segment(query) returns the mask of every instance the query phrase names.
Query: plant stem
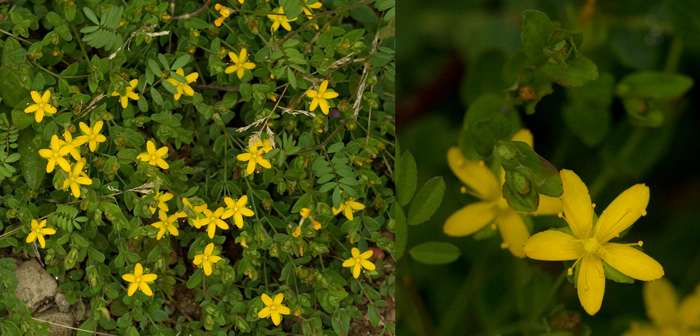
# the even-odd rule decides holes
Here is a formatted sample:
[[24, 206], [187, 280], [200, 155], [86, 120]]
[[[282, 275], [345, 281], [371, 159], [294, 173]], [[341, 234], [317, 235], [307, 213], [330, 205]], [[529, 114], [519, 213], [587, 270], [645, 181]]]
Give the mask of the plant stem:
[[537, 309], [530, 319], [531, 322], [535, 322], [541, 318], [544, 311], [554, 298], [564, 282], [566, 278], [566, 270], [564, 270], [555, 281], [545, 299]]
[[674, 37], [667, 55], [666, 62], [664, 68], [664, 72], [669, 73], [674, 73], [677, 68], [681, 58], [683, 50], [683, 41], [678, 37]]

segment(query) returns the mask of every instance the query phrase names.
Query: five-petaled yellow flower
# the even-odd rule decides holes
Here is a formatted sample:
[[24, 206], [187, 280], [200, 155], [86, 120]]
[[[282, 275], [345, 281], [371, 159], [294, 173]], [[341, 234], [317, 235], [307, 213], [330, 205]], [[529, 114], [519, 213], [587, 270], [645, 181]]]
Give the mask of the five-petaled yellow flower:
[[317, 9], [322, 7], [322, 3], [320, 0], [314, 3], [309, 5], [308, 2], [308, 0], [305, 0], [305, 5], [303, 8], [304, 13], [306, 14], [308, 18], [312, 18], [312, 14], [310, 10], [308, 9]]
[[348, 220], [352, 221], [354, 217], [353, 214], [354, 210], [362, 210], [366, 207], [362, 203], [356, 202], [352, 199], [340, 204], [337, 210], [334, 206], [332, 209], [333, 214], [336, 215], [342, 212]]
[[127, 88], [126, 86], [126, 91], [125, 95], [121, 96], [118, 92], [115, 91], [110, 95], [115, 96], [120, 96], [120, 100], [122, 108], [126, 108], [128, 104], [128, 99], [137, 100], [139, 100], [139, 95], [132, 91], [137, 87], [138, 83], [138, 79], [134, 79], [129, 82], [129, 86]]
[[175, 225], [175, 224], [179, 218], [183, 218], [188, 216], [182, 212], [178, 212], [169, 216], [168, 216], [166, 212], [161, 210], [159, 214], [160, 221], [150, 224], [154, 227], [160, 230], [157, 235], [157, 240], [161, 239], [167, 230], [170, 234], [174, 236], [178, 236], [179, 234], [178, 228]]
[[224, 19], [230, 16], [231, 12], [232, 11], [228, 8], [220, 4], [216, 4], [215, 6], [215, 10], [218, 11], [221, 16], [215, 20], [214, 24], [218, 27], [220, 27], [223, 23]]
[[84, 158], [74, 164], [71, 172], [69, 172], [69, 176], [65, 179], [62, 188], [64, 190], [70, 187], [72, 193], [76, 198], [80, 198], [80, 189], [79, 185], [91, 185], [92, 181], [82, 170], [86, 164], [86, 160]]
[[198, 266], [201, 264], [205, 274], [208, 276], [212, 274], [212, 264], [216, 264], [221, 258], [221, 257], [213, 255], [212, 254], [214, 250], [214, 243], [209, 243], [205, 248], [203, 254], [195, 255], [193, 262], [193, 264]]
[[695, 336], [700, 336], [700, 286], [696, 287], [695, 291], [689, 295], [679, 304], [676, 292], [671, 283], [667, 280], [663, 278], [658, 280], [645, 283], [643, 289], [643, 296], [648, 316], [651, 320], [653, 325], [644, 324], [635, 322], [631, 323], [631, 328], [622, 336], [670, 336], [674, 335]]
[[281, 292], [275, 296], [274, 300], [270, 298], [267, 294], [262, 294], [262, 302], [264, 303], [265, 307], [257, 314], [260, 319], [270, 317], [275, 325], [279, 325], [282, 319], [281, 315], [288, 315], [291, 313], [290, 309], [282, 304], [284, 296]]
[[45, 240], [44, 235], [51, 235], [56, 233], [56, 230], [51, 228], [46, 228], [46, 220], [41, 221], [40, 224], [37, 220], [33, 219], [31, 221], [31, 231], [27, 237], [26, 240], [27, 243], [32, 243], [33, 241], [38, 239], [39, 243], [42, 248], [45, 248]]
[[205, 222], [208, 226], [207, 227], [207, 231], [209, 238], [213, 238], [215, 233], [216, 227], [218, 227], [224, 230], [228, 230], [229, 226], [223, 219], [230, 217], [233, 213], [225, 213], [224, 207], [219, 207], [216, 211], [212, 212], [211, 210], [207, 209], [203, 210], [204, 213], [207, 219]]
[[344, 261], [342, 267], [353, 267], [352, 271], [354, 278], [358, 278], [362, 269], [363, 268], [369, 270], [375, 270], [376, 266], [371, 262], [367, 260], [373, 255], [373, 250], [368, 250], [362, 253], [361, 254], [358, 248], [353, 247], [351, 250], [352, 257]]
[[[168, 208], [167, 202], [173, 198], [173, 195], [170, 193], [163, 193], [157, 192], [153, 198], [152, 202], [149, 206], [149, 209], [153, 215], [154, 213], [155, 215], [156, 207], [161, 211], [165, 211], [165, 212], [169, 211], [169, 206]], [[149, 195], [145, 195], [141, 197], [144, 198]]]
[[618, 196], [607, 208], [593, 224], [594, 210], [587, 187], [573, 171], [563, 169], [560, 173], [563, 184], [563, 193], [561, 197], [564, 214], [560, 216], [565, 219], [569, 226], [573, 235], [558, 230], [549, 230], [532, 235], [524, 247], [524, 252], [531, 259], [557, 261], [575, 260], [574, 264], [568, 271], [572, 276], [574, 267], [578, 267], [577, 290], [580, 302], [588, 314], [593, 315], [599, 311], [603, 299], [605, 287], [604, 262], [623, 274], [638, 280], [649, 281], [658, 279], [664, 275], [663, 267], [656, 261], [644, 253], [630, 245], [642, 245], [641, 241], [635, 244], [621, 244], [608, 242], [631, 226], [636, 220], [645, 215], [649, 199], [649, 189], [646, 185], [638, 184], [631, 187]]
[[248, 161], [246, 171], [249, 176], [254, 173], [257, 164], [267, 169], [271, 169], [271, 165], [269, 161], [262, 157], [265, 153], [256, 146], [246, 148], [248, 152], [237, 155], [237, 159], [241, 161]]
[[155, 281], [157, 278], [157, 274], [143, 274], [143, 266], [138, 262], [135, 266], [133, 274], [124, 274], [122, 277], [124, 281], [130, 282], [127, 292], [128, 296], [132, 296], [138, 288], [149, 297], [153, 294], [148, 284], [146, 283]]
[[247, 202], [247, 195], [242, 195], [239, 199], [235, 200], [229, 197], [225, 197], [224, 201], [228, 208], [229, 212], [228, 216], [224, 216], [227, 218], [233, 215], [234, 219], [234, 223], [240, 230], [243, 226], [243, 216], [250, 217], [256, 214], [253, 211], [245, 206]]
[[106, 142], [106, 137], [100, 133], [103, 126], [103, 121], [100, 120], [96, 122], [92, 128], [91, 128], [86, 124], [82, 122], [79, 123], [79, 126], [84, 135], [77, 138], [82, 139], [83, 143], [88, 143], [90, 151], [93, 152], [97, 150], [99, 143]]
[[326, 99], [330, 99], [338, 97], [338, 93], [331, 91], [327, 91], [328, 81], [324, 80], [320, 85], [318, 91], [310, 89], [306, 90], [306, 95], [312, 99], [309, 109], [310, 111], [314, 111], [318, 105], [322, 111], [326, 116], [329, 112], [329, 105]]
[[241, 54], [237, 55], [233, 52], [229, 52], [229, 56], [233, 64], [227, 67], [224, 72], [227, 74], [230, 74], [236, 72], [237, 77], [240, 79], [244, 76], [245, 70], [252, 70], [257, 66], [253, 63], [248, 61], [248, 56], [246, 48], [242, 48], [240, 53]]
[[44, 113], [55, 114], [57, 111], [56, 107], [52, 106], [49, 102], [51, 94], [49, 90], [47, 90], [41, 95], [36, 91], [30, 91], [31, 97], [35, 104], [29, 106], [23, 111], [26, 113], [30, 113], [35, 112], [35, 122], [41, 122], [44, 116]]
[[268, 14], [267, 17], [274, 22], [271, 27], [273, 32], [277, 30], [281, 26], [288, 31], [291, 31], [291, 26], [289, 23], [297, 20], [297, 18], [291, 20], [287, 19], [287, 18], [282, 7], [278, 7], [272, 11], [272, 12], [277, 14]]
[[46, 171], [47, 173], [51, 173], [54, 169], [57, 163], [61, 168], [67, 172], [70, 172], [70, 165], [68, 161], [63, 157], [68, 154], [70, 150], [70, 147], [62, 146], [61, 141], [55, 133], [51, 138], [50, 149], [39, 149], [39, 155], [48, 160]]
[[196, 81], [199, 75], [197, 72], [193, 72], [186, 76], [185, 76], [182, 68], [176, 70], [176, 73], [186, 78], [187, 83], [183, 83], [171, 77], [166, 80], [177, 88], [177, 93], [173, 95], [175, 100], [179, 100], [179, 99], [183, 93], [188, 96], [193, 96], [194, 91], [188, 84]]
[[[498, 229], [503, 239], [502, 248], [508, 248], [513, 255], [519, 258], [525, 258], [523, 247], [530, 234], [519, 212], [510, 207], [502, 194], [502, 186], [504, 179], [504, 172], [501, 168], [500, 183], [490, 169], [480, 160], [467, 160], [458, 147], [453, 147], [448, 150], [448, 163], [454, 174], [472, 190], [466, 191], [480, 199], [481, 201], [469, 204], [451, 215], [446, 221], [443, 228], [445, 234], [457, 237], [470, 235], [490, 224], [493, 229]], [[538, 215], [551, 215], [561, 212], [561, 202], [558, 198], [540, 195], [538, 210], [531, 214]], [[524, 142], [532, 147], [533, 137], [529, 130], [521, 130], [513, 136], [511, 140]]]
[[63, 146], [68, 149], [68, 153], [77, 161], [81, 161], [80, 151], [79, 153], [78, 148], [86, 142], [86, 139], [82, 137], [78, 137], [73, 140], [72, 135], [69, 130], [65, 130], [64, 135], [64, 140], [60, 140]]
[[147, 152], [144, 152], [138, 155], [136, 158], [144, 162], [148, 162], [150, 165], [159, 167], [163, 169], [168, 169], [169, 165], [163, 158], [168, 152], [168, 147], [164, 146], [156, 150], [155, 144], [149, 140], [147, 143]]

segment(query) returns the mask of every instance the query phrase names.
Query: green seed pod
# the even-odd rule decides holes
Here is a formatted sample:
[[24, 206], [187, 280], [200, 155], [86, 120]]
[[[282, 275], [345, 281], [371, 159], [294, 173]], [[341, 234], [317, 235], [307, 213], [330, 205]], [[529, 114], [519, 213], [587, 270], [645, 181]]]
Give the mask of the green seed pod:
[[530, 187], [530, 182], [527, 178], [517, 171], [512, 171], [512, 177], [511, 181], [513, 189], [517, 192], [522, 195], [528, 194], [530, 191], [531, 185]]
[[78, 251], [76, 247], [72, 247], [68, 254], [67, 255], [64, 261], [64, 268], [67, 270], [71, 269], [75, 266], [77, 257]]

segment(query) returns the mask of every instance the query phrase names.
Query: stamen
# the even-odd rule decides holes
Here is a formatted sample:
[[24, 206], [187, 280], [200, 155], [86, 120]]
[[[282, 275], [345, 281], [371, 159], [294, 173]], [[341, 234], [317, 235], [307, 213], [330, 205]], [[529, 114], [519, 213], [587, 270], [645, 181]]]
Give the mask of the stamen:
[[479, 160], [479, 165], [482, 166], [486, 165], [485, 164], [485, 163], [482, 159], [480, 162]]
[[509, 244], [505, 242], [502, 242], [500, 246], [501, 246], [502, 249], [507, 249], [509, 246]]
[[647, 211], [644, 209], [642, 209], [641, 214], [641, 216], [645, 216], [647, 215]]
[[493, 230], [496, 230], [497, 228], [497, 226], [494, 222], [491, 226], [492, 231]]
[[465, 160], [460, 158], [460, 159], [457, 160], [456, 163], [457, 166], [463, 166], [465, 161]]
[[638, 241], [637, 245], [638, 243], [638, 246], [642, 247], [643, 245], [643, 241], [639, 240], [641, 241]]
[[563, 218], [563, 214], [564, 213], [560, 212], [556, 215], [560, 218]]
[[593, 203], [591, 204], [592, 208], [595, 208], [597, 206], [595, 205], [597, 204]]
[[568, 276], [572, 276], [573, 274], [573, 267], [569, 268], [568, 267], [567, 274]]
[[466, 194], [467, 192], [467, 190], [465, 186], [461, 186], [460, 188], [460, 192], [463, 194]]

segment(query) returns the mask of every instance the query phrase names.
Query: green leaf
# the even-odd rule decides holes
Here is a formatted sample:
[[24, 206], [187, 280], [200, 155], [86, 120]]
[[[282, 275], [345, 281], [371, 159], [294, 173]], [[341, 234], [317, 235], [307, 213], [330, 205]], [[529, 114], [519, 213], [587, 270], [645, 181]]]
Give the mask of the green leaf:
[[436, 212], [440, 205], [445, 191], [445, 183], [442, 177], [434, 177], [425, 183], [425, 184], [416, 195], [412, 203], [408, 213], [407, 224], [412, 225], [417, 225], [426, 221]]
[[405, 251], [407, 244], [407, 227], [406, 220], [403, 208], [398, 205], [395, 209], [395, 236], [394, 251], [397, 260], [401, 258]]
[[[493, 114], [500, 113], [505, 106], [503, 95], [490, 94], [486, 94], [481, 96], [470, 106], [465, 115], [462, 131], [461, 130], [459, 145], [465, 158], [472, 159], [480, 158], [478, 153], [474, 150], [473, 141], [473, 131], [475, 130], [477, 122], [490, 118]], [[516, 113], [511, 113], [516, 118], [520, 118]], [[515, 128], [516, 124], [511, 119], [511, 123]]]
[[151, 87], [150, 90], [151, 96], [154, 102], [158, 105], [162, 105], [163, 103], [163, 99], [160, 93], [153, 87]]
[[13, 109], [11, 113], [12, 121], [13, 125], [19, 130], [25, 129], [33, 123], [35, 119], [34, 113], [25, 113], [23, 110]]
[[186, 65], [190, 62], [191, 56], [187, 54], [184, 55], [179, 57], [173, 64], [171, 68], [176, 70]]
[[159, 77], [162, 77], [162, 72], [157, 62], [152, 59], [148, 59], [147, 63], [149, 68], [153, 74]]
[[549, 36], [554, 31], [555, 27], [548, 16], [544, 13], [536, 10], [527, 10], [523, 12], [523, 19], [521, 35], [521, 40], [523, 49], [530, 60], [535, 64], [540, 64], [546, 61], [549, 57], [544, 53], [544, 49], [549, 46]]
[[567, 60], [566, 63], [557, 63], [557, 64], [548, 62], [543, 65], [541, 69], [547, 74], [547, 76], [555, 82], [563, 86], [571, 88], [579, 87], [589, 82], [589, 81], [598, 79], [598, 70], [596, 65], [588, 58], [582, 55], [578, 55], [576, 58]]
[[18, 140], [18, 152], [21, 154], [20, 163], [21, 170], [27, 184], [31, 190], [35, 190], [40, 186], [46, 172], [46, 168], [47, 160], [43, 158], [39, 155], [39, 148], [34, 142], [34, 132], [30, 127], [21, 131]]
[[401, 157], [396, 166], [395, 173], [396, 196], [400, 205], [403, 206], [407, 205], [410, 201], [414, 193], [417, 186], [417, 171], [415, 159], [411, 153], [407, 151]]
[[700, 2], [692, 0], [668, 0], [663, 2], [664, 6], [664, 11], [668, 17], [663, 21], [670, 24], [673, 28], [673, 32], [687, 45], [696, 50], [700, 50], [700, 37], [698, 33], [700, 30]]
[[410, 249], [409, 253], [414, 260], [426, 264], [431, 264], [433, 265], [450, 263], [458, 259], [461, 253], [459, 249], [454, 244], [443, 242], [425, 242]]
[[[495, 147], [494, 153], [496, 158], [501, 164], [508, 175], [508, 171], [514, 170], [521, 174], [532, 184], [531, 187], [535, 189], [539, 193], [554, 197], [559, 197], [562, 193], [562, 183], [557, 170], [553, 165], [539, 155], [526, 143], [518, 141], [499, 141]], [[516, 188], [517, 191], [523, 188]]]
[[99, 20], [92, 10], [91, 9], [87, 7], [83, 7], [83, 11], [87, 18], [95, 24], [98, 25], [100, 24]]
[[284, 11], [286, 18], [290, 20], [296, 19], [301, 13], [303, 8], [301, 3], [300, 0], [282, 0], [280, 3]]
[[493, 151], [494, 146], [498, 141], [509, 138], [511, 133], [511, 128], [510, 123], [501, 113], [494, 113], [489, 119], [478, 121], [476, 124], [472, 134], [472, 138], [474, 149], [481, 157], [489, 157]]
[[33, 79], [33, 71], [26, 66], [25, 50], [22, 47], [15, 39], [7, 38], [4, 43], [1, 63], [0, 66], [0, 73], [3, 73], [0, 77], [0, 92], [2, 92], [2, 103], [11, 108], [15, 108], [17, 104], [29, 96], [29, 90], [22, 83], [31, 83]]
[[164, 311], [159, 309], [153, 309], [148, 312], [148, 313], [155, 322], [163, 322], [168, 320], [169, 318], [168, 314]]
[[567, 89], [567, 96], [569, 100], [562, 110], [564, 120], [569, 129], [588, 147], [594, 147], [598, 145], [609, 132], [612, 122], [612, 114], [610, 108], [612, 101], [612, 91], [614, 80], [612, 75], [606, 73], [601, 75], [599, 79], [577, 89]]
[[97, 249], [90, 247], [88, 250], [88, 252], [89, 258], [98, 263], [100, 263], [104, 262], [105, 258], [105, 255]]
[[287, 76], [290, 84], [295, 90], [297, 87], [297, 83], [296, 78], [293, 71], [290, 67], [287, 67]]
[[621, 283], [634, 283], [634, 279], [622, 273], [616, 269], [607, 264], [604, 260], [603, 265], [605, 277], [616, 282]]
[[488, 93], [501, 94], [504, 89], [513, 83], [505, 83], [503, 76], [503, 65], [506, 61], [506, 57], [503, 51], [499, 49], [490, 49], [481, 53], [477, 58], [473, 66], [460, 90], [462, 94], [463, 101], [468, 105], [470, 105], [483, 94]]
[[628, 98], [634, 98], [660, 100], [669, 100], [682, 95], [688, 91], [693, 85], [693, 79], [684, 75], [659, 72], [646, 71], [642, 72], [636, 72], [625, 77], [617, 84], [615, 92], [619, 97]]

